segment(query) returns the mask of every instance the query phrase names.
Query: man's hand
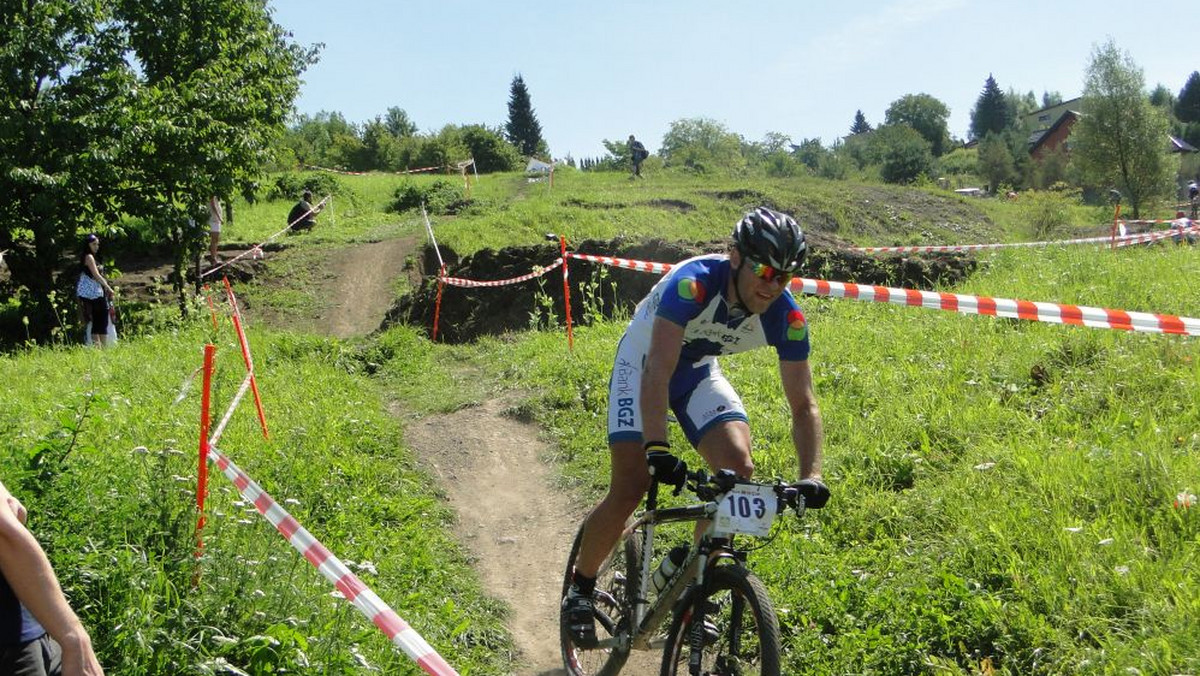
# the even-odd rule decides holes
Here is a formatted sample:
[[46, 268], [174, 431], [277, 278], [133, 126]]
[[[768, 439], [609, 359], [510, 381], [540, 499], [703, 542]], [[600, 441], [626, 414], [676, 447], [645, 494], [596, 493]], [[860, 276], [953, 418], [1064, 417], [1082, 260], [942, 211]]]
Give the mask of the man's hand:
[[803, 479], [793, 485], [804, 499], [806, 508], [819, 509], [825, 506], [830, 497], [830, 490], [820, 479], [810, 478], [808, 479]]
[[687, 466], [683, 461], [670, 453], [669, 446], [664, 442], [647, 442], [645, 446], [647, 462], [651, 475], [661, 483], [678, 487], [684, 486], [687, 476]]

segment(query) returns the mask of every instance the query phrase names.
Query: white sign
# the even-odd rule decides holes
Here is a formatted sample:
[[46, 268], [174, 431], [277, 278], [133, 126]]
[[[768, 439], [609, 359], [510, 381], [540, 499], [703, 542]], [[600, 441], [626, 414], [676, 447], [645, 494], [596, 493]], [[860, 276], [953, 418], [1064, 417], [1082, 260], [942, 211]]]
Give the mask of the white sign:
[[738, 484], [723, 498], [717, 513], [715, 528], [719, 534], [745, 534], [757, 536], [765, 536], [769, 534], [769, 530], [776, 513], [778, 499], [772, 487], [747, 484]]

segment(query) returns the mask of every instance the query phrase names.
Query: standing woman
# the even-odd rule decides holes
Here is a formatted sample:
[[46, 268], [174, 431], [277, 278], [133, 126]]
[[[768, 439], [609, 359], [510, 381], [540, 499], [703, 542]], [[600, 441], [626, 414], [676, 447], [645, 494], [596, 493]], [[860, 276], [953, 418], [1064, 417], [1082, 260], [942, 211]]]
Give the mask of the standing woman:
[[102, 347], [107, 344], [109, 313], [109, 301], [114, 294], [112, 289], [101, 273], [95, 257], [99, 249], [99, 237], [90, 233], [86, 238], [80, 256], [80, 274], [76, 292], [80, 302], [85, 306], [85, 315], [90, 316], [92, 340], [93, 344]]

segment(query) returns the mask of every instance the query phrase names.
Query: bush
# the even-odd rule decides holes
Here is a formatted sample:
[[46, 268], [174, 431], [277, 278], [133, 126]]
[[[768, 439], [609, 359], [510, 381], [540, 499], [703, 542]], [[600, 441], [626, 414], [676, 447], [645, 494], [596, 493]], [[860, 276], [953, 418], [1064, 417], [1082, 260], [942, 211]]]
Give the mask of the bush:
[[328, 195], [347, 195], [348, 189], [344, 187], [335, 175], [323, 172], [306, 174], [290, 172], [277, 175], [268, 195], [268, 200], [298, 200], [306, 189], [312, 192], [316, 200]]
[[454, 182], [439, 179], [423, 187], [411, 181], [406, 181], [394, 190], [392, 203], [388, 207], [388, 211], [397, 213], [418, 208], [424, 203], [429, 212], [435, 214], [455, 213], [467, 204], [463, 187]]
[[1021, 193], [1018, 199], [1031, 236], [1038, 240], [1047, 239], [1064, 229], [1070, 222], [1070, 207], [1078, 203], [1078, 199], [1069, 191], [1039, 191], [1031, 190]]

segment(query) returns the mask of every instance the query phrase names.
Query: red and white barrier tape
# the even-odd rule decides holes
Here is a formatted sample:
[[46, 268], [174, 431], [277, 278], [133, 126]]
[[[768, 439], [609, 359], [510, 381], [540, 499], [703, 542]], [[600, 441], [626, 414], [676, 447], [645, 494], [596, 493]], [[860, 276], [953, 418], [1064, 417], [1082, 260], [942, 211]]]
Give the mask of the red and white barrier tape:
[[[304, 165], [307, 169], [339, 174], [346, 175], [360, 176], [369, 175], [372, 173], [389, 174], [398, 174], [400, 175], [433, 171], [447, 168], [452, 165], [441, 165], [400, 171], [388, 172], [356, 172], [322, 167], [315, 165]], [[473, 164], [473, 160], [469, 160], [464, 163], [458, 163], [454, 166], [458, 169], [463, 169]]]
[[544, 268], [536, 269], [530, 273], [521, 276], [508, 279], [491, 281], [481, 281], [450, 277], [442, 277], [441, 281], [449, 285], [454, 286], [471, 288], [482, 287], [496, 287], [514, 284], [545, 275], [545, 274], [563, 264], [563, 258], [560, 257]]
[[811, 294], [954, 311], [963, 314], [979, 314], [1035, 321], [1132, 331], [1200, 336], [1200, 319], [1166, 315], [1051, 303], [904, 289], [797, 278], [791, 282], [792, 289]]
[[631, 269], [643, 272], [664, 274], [671, 269], [672, 264], [648, 262], [605, 256], [601, 256], [573, 253], [569, 253], [568, 257], [616, 267]]
[[235, 262], [248, 255], [254, 260], [263, 258], [262, 246], [291, 229], [298, 223], [311, 214], [318, 212], [325, 203], [331, 199], [332, 195], [328, 195], [296, 219], [288, 223], [286, 227], [270, 235], [267, 239], [235, 257], [220, 264], [200, 274], [198, 278], [202, 279]]
[[[1200, 319], [1176, 316], [1051, 303], [925, 291], [797, 278], [791, 282], [791, 290], [812, 294], [954, 311], [963, 314], [978, 314], [1045, 322], [1132, 331], [1162, 333], [1196, 336], [1200, 334]], [[569, 254], [573, 257], [612, 266], [662, 274], [671, 268], [670, 264], [654, 263], [609, 257]]]
[[300, 553], [349, 601], [370, 621], [382, 631], [394, 645], [399, 647], [427, 673], [436, 676], [457, 676], [457, 672], [409, 625], [357, 577], [335, 556], [269, 495], [218, 449], [210, 447], [209, 458], [235, 485], [244, 499], [250, 502], [281, 534]]
[[1116, 246], [1120, 248], [1137, 244], [1150, 243], [1173, 237], [1193, 236], [1200, 231], [1200, 226], [1193, 225], [1185, 228], [1162, 230], [1151, 233], [1144, 233], [1130, 237], [1122, 241], [1118, 241]]
[[885, 247], [849, 247], [848, 250], [863, 253], [890, 253], [895, 252], [906, 253], [929, 252], [959, 252], [990, 249], [1029, 247], [1044, 247], [1062, 245], [1091, 244], [1109, 244], [1115, 240], [1120, 246], [1148, 241], [1144, 239], [1149, 233], [1119, 235], [1115, 237], [1109, 235], [1063, 240], [1011, 243], [997, 243], [962, 245], [897, 246]]

